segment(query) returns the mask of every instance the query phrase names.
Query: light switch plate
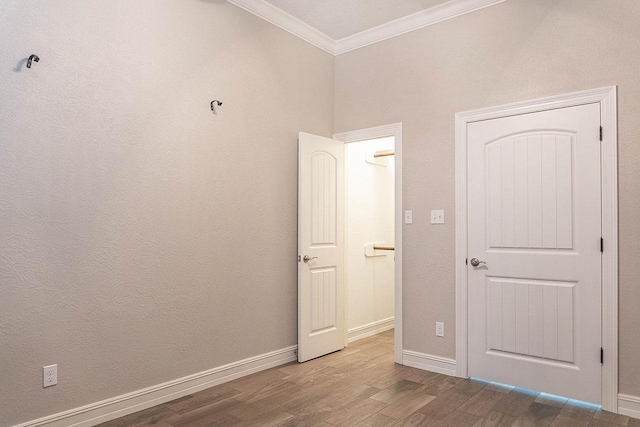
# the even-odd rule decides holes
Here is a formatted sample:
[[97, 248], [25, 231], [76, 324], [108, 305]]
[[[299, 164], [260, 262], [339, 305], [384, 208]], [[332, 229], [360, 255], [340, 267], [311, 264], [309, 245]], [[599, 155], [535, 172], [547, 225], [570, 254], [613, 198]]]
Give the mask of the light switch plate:
[[434, 224], [443, 224], [444, 222], [444, 210], [432, 210], [431, 213], [431, 223]]
[[412, 211], [410, 210], [406, 210], [404, 213], [404, 220], [405, 224], [412, 224]]

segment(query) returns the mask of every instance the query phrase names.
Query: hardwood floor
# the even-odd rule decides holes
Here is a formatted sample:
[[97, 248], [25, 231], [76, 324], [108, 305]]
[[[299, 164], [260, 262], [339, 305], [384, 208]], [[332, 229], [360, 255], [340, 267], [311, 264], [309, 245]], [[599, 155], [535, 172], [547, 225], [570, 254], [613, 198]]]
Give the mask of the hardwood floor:
[[465, 380], [394, 364], [393, 359], [393, 330], [358, 341], [343, 350], [302, 364], [292, 363], [251, 375], [153, 408], [102, 424], [101, 427], [149, 426], [168, 427], [235, 426], [306, 426], [329, 427], [352, 426], [366, 427], [409, 426], [495, 427], [500, 426], [619, 426], [640, 427], [640, 421], [602, 411], [596, 407], [552, 396], [476, 380]]

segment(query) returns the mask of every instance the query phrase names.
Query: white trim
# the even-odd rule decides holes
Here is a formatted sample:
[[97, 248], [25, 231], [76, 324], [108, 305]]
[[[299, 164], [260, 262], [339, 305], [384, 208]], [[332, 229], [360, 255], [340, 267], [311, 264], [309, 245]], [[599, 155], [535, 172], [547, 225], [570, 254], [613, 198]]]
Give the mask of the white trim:
[[364, 325], [349, 329], [348, 332], [348, 343], [350, 343], [375, 335], [379, 333], [387, 331], [394, 328], [395, 321], [393, 316], [389, 318], [369, 323]]
[[233, 4], [296, 36], [309, 43], [329, 53], [335, 55], [335, 48], [336, 42], [325, 34], [284, 11], [263, 0], [226, 0]]
[[[455, 209], [455, 234], [456, 244], [455, 248], [456, 262], [456, 304], [456, 377], [468, 378], [467, 343], [467, 314], [467, 267], [466, 263], [467, 253], [467, 170], [466, 130], [467, 122], [457, 113], [455, 119]], [[464, 259], [464, 264], [458, 261]]]
[[297, 346], [292, 346], [239, 361], [136, 391], [24, 423], [13, 427], [34, 427], [38, 426], [55, 427], [89, 427], [158, 405], [241, 377], [290, 362], [298, 359], [295, 353]]
[[456, 376], [456, 360], [427, 354], [405, 350], [403, 352], [403, 364], [407, 366], [438, 373], [451, 376]]
[[617, 113], [616, 86], [606, 87], [528, 101], [458, 113], [455, 117], [456, 141], [455, 153], [456, 199], [456, 341], [457, 377], [467, 377], [467, 269], [465, 262], [467, 255], [467, 162], [466, 154], [467, 124], [472, 122], [592, 103], [601, 103], [601, 124], [604, 130], [601, 152], [602, 164], [602, 231], [605, 244], [605, 249], [602, 258], [602, 345], [604, 349], [604, 363], [602, 369], [602, 405], [604, 410], [616, 413], [618, 409], [618, 246], [617, 157]]
[[619, 394], [618, 397], [618, 413], [622, 415], [628, 416], [633, 418], [640, 419], [640, 397], [632, 396], [631, 395]]
[[601, 97], [601, 124], [603, 128], [603, 140], [601, 144], [602, 155], [601, 159], [602, 181], [602, 236], [604, 240], [604, 251], [602, 255], [602, 346], [604, 350], [604, 360], [602, 376], [602, 405], [605, 410], [616, 413], [618, 409], [618, 402], [616, 398], [618, 393], [618, 275], [618, 168], [617, 163], [618, 159], [617, 116], [617, 91], [615, 86], [608, 88], [604, 88]]
[[392, 21], [338, 40], [334, 40], [320, 31], [288, 13], [264, 0], [226, 0], [229, 2], [261, 18], [323, 50], [334, 55], [338, 55], [412, 31], [472, 12], [507, 0], [453, 0]]
[[390, 136], [394, 136], [395, 140], [395, 230], [394, 244], [395, 248], [394, 254], [395, 258], [394, 267], [394, 296], [395, 300], [394, 317], [394, 359], [396, 363], [403, 364], [403, 356], [402, 352], [403, 348], [402, 303], [402, 254], [403, 250], [402, 245], [403, 218], [402, 211], [403, 207], [402, 192], [402, 123], [392, 124], [336, 134], [334, 135], [334, 139], [349, 142]]
[[475, 11], [490, 6], [503, 2], [504, 0], [451, 0], [447, 2], [389, 22], [344, 38], [337, 40], [335, 44], [334, 54], [338, 55], [400, 35]]

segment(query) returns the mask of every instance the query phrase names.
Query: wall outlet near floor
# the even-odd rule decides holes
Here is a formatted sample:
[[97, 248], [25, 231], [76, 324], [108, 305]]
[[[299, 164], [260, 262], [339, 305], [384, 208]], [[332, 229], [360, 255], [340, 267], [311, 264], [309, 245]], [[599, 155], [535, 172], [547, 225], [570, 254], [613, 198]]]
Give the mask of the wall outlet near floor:
[[436, 336], [440, 337], [444, 337], [444, 323], [440, 322], [436, 322]]
[[52, 365], [43, 366], [43, 387], [48, 387], [53, 386], [57, 384], [57, 364]]

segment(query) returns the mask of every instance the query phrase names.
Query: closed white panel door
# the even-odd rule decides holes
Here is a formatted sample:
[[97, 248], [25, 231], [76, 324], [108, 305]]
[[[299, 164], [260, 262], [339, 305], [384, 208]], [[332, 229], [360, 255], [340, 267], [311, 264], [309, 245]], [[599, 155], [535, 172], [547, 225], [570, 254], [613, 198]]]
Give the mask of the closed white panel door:
[[600, 151], [600, 106], [598, 103], [470, 123], [468, 129], [468, 365], [470, 376], [486, 379], [596, 403], [601, 402], [601, 255], [600, 248], [601, 226]]
[[299, 133], [299, 174], [298, 225], [299, 247], [298, 278], [298, 361], [302, 362], [345, 348], [346, 327], [344, 316], [344, 142], [305, 133]]

